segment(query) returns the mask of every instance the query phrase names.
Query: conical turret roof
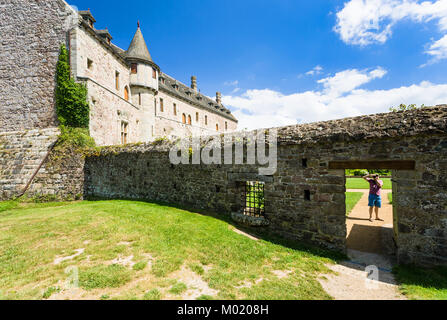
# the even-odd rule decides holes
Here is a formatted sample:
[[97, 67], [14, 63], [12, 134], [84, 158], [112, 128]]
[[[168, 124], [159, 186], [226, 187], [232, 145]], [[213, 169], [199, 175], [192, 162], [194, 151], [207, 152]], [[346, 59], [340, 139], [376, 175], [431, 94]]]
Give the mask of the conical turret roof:
[[147, 46], [140, 28], [139, 24], [138, 23], [138, 28], [130, 45], [126, 53], [127, 58], [133, 58], [150, 62], [153, 62]]

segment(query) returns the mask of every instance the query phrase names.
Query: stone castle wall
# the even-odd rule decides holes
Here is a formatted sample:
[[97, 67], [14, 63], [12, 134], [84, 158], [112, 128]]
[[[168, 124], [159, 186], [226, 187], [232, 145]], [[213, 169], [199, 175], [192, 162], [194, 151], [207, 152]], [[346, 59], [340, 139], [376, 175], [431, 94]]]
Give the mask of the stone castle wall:
[[0, 86], [1, 90], [0, 107], [0, 132], [17, 131], [52, 127], [56, 125], [54, 93], [55, 89], [55, 71], [59, 53], [60, 45], [67, 43], [67, 32], [74, 13], [70, 7], [62, 0], [43, 1], [33, 0], [9, 0], [1, 2], [0, 9]]
[[25, 188], [28, 183], [39, 168], [52, 146], [57, 140], [59, 133], [57, 128], [44, 129], [18, 132], [14, 132], [0, 133], [0, 201], [10, 199], [19, 195]]
[[[241, 211], [243, 204], [242, 196], [245, 181], [265, 181], [265, 197], [266, 215], [269, 225], [264, 227], [265, 231], [289, 239], [308, 242], [321, 246], [342, 251], [346, 250], [345, 179], [344, 170], [329, 170], [329, 162], [340, 160], [416, 160], [416, 171], [394, 171], [395, 209], [398, 222], [396, 226], [399, 259], [401, 263], [438, 264], [447, 264], [447, 197], [445, 191], [447, 187], [447, 106], [402, 113], [385, 114], [283, 128], [279, 129], [278, 171], [272, 176], [259, 176], [257, 165], [171, 165], [168, 154], [169, 145], [143, 145], [111, 152], [104, 150], [100, 156], [91, 156], [86, 159], [86, 195], [97, 197], [143, 199], [183, 205], [227, 215]], [[307, 167], [303, 167], [303, 159], [307, 159]], [[305, 195], [310, 191], [310, 201]]]

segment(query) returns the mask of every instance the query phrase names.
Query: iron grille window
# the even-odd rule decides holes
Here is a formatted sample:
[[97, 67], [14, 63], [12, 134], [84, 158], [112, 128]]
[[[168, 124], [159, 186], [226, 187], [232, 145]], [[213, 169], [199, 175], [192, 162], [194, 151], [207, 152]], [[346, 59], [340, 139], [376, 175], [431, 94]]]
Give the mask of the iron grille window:
[[249, 181], [245, 183], [244, 200], [245, 207], [244, 214], [249, 216], [258, 217], [263, 217], [265, 214], [265, 183], [261, 182]]

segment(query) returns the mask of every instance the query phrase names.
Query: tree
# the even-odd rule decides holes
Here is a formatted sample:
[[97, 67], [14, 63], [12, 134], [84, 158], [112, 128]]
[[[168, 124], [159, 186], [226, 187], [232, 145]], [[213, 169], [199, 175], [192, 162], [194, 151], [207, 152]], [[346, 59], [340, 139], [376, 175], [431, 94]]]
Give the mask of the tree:
[[71, 77], [70, 70], [68, 52], [65, 45], [61, 45], [58, 63], [56, 69], [56, 109], [59, 121], [63, 125], [76, 128], [88, 128], [89, 124], [89, 104], [87, 100], [87, 89], [85, 85], [80, 83], [76, 83]]

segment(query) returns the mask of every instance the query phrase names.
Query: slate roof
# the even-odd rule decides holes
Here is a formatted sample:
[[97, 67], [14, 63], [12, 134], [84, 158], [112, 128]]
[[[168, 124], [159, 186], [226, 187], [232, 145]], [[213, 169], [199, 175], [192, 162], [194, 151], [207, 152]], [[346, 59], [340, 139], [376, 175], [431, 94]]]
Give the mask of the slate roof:
[[194, 91], [193, 89], [180, 82], [166, 74], [161, 72], [159, 78], [159, 86], [160, 90], [163, 90], [174, 96], [187, 101], [192, 104], [200, 107], [211, 112], [216, 113], [232, 121], [238, 122], [238, 120], [232, 115], [231, 111], [222, 105], [217, 104], [215, 100], [211, 99], [204, 95], [199, 92]]
[[139, 26], [130, 45], [126, 53], [126, 57], [129, 58], [137, 59], [149, 62], [153, 62], [145, 41], [143, 35]]

